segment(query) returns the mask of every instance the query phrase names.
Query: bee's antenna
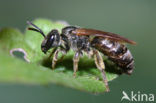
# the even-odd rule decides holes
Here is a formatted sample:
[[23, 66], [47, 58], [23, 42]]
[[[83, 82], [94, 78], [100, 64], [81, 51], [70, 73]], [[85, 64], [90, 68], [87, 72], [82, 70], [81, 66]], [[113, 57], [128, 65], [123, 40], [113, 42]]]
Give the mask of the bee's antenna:
[[31, 30], [41, 33], [44, 38], [46, 37], [46, 36], [41, 29], [31, 22], [29, 21], [27, 21], [27, 24], [31, 25], [36, 28], [28, 28], [28, 30]]

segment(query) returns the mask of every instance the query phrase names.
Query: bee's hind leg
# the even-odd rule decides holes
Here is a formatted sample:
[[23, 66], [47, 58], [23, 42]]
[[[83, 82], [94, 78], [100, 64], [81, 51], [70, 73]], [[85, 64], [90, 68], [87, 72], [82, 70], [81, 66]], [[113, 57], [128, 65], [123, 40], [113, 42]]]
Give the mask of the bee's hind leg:
[[105, 84], [107, 93], [109, 90], [110, 92], [109, 88], [108, 83], [105, 72], [104, 69], [105, 71], [105, 67], [102, 56], [100, 54], [98, 51], [94, 50], [94, 57], [95, 63], [97, 67], [101, 72], [102, 73], [103, 81]]
[[74, 71], [73, 76], [76, 77], [76, 73], [78, 69], [78, 65], [80, 54], [79, 52], [76, 52], [73, 58], [73, 67]]

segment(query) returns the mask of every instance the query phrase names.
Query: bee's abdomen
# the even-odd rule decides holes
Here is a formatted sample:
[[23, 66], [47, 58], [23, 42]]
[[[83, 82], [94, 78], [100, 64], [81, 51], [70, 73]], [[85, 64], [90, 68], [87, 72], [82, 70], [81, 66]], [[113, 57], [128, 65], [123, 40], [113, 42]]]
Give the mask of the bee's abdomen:
[[99, 37], [96, 37], [92, 40], [91, 45], [91, 46], [99, 51], [105, 55], [118, 66], [121, 68], [124, 73], [131, 74], [133, 70], [134, 66], [134, 61], [132, 56], [129, 50], [128, 50], [126, 46], [118, 42], [114, 41], [113, 41]]

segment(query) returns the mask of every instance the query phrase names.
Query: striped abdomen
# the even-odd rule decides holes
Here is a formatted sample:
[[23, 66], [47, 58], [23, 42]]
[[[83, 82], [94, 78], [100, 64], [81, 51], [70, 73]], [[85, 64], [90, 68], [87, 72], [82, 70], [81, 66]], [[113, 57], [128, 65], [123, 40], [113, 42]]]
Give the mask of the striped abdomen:
[[130, 52], [125, 45], [115, 41], [110, 41], [112, 40], [105, 39], [101, 37], [96, 37], [92, 40], [91, 45], [91, 46], [99, 51], [105, 55], [118, 66], [121, 68], [124, 73], [131, 74], [133, 70], [134, 66], [134, 61], [132, 56]]

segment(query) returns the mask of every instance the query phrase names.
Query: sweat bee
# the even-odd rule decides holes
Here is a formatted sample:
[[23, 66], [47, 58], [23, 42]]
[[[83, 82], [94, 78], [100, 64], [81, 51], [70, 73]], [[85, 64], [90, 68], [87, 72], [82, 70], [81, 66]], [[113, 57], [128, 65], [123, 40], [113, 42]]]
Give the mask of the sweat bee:
[[42, 41], [41, 48], [42, 52], [46, 54], [46, 53], [49, 49], [54, 48], [52, 53], [53, 57], [52, 62], [52, 68], [55, 68], [55, 66], [58, 60], [58, 54], [59, 52], [63, 53], [63, 56], [68, 53], [71, 48], [75, 53], [74, 57], [73, 58], [73, 69], [74, 71], [73, 76], [76, 77], [76, 72], [78, 69], [78, 64], [80, 56], [82, 56], [84, 52], [85, 53], [89, 56], [94, 58], [95, 63], [97, 67], [101, 72], [102, 74], [104, 84], [105, 82], [106, 90], [109, 91], [109, 88], [107, 80], [105, 73], [105, 65], [103, 61], [102, 54], [106, 56], [119, 67], [122, 72], [122, 73], [131, 74], [133, 70], [134, 66], [134, 62], [133, 57], [131, 53], [125, 45], [124, 43], [127, 43], [135, 45], [137, 43], [133, 41], [113, 33], [103, 31], [91, 29], [81, 28], [73, 26], [67, 26], [62, 29], [61, 33], [58, 32], [58, 30], [54, 29], [50, 31], [47, 35], [44, 34], [42, 30], [32, 23], [28, 21], [27, 23], [35, 28], [28, 28], [28, 30], [39, 32], [44, 38], [43, 43]]

